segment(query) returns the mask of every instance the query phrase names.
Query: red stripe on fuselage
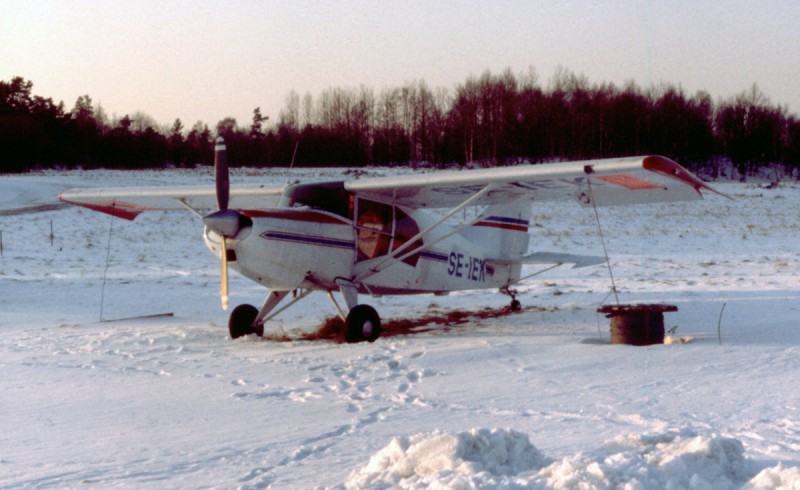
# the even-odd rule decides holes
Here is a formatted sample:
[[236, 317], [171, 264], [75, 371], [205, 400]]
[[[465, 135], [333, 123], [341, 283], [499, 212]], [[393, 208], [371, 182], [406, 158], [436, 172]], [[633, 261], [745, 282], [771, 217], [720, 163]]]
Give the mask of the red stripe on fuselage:
[[505, 223], [489, 222], [483, 221], [485, 222], [478, 222], [472, 226], [497, 228], [502, 229], [523, 232], [527, 233], [528, 229], [526, 226], [517, 225]]

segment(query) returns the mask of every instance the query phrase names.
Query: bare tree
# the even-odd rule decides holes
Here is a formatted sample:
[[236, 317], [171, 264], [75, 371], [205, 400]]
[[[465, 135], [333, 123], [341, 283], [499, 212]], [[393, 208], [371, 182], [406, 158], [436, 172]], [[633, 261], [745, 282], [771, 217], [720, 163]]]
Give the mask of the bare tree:
[[279, 125], [290, 128], [294, 130], [298, 130], [300, 125], [300, 95], [292, 89], [286, 97], [286, 106], [280, 113]]
[[303, 119], [301, 122], [303, 128], [311, 125], [314, 123], [313, 116], [313, 100], [312, 95], [307, 91], [303, 97], [302, 104], [302, 113]]

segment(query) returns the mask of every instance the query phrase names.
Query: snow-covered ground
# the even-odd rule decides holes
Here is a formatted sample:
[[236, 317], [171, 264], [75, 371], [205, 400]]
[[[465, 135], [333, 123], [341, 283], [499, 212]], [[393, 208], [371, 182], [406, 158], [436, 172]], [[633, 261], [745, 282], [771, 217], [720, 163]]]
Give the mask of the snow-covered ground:
[[[227, 315], [218, 308], [218, 263], [202, 244], [200, 222], [190, 213], [150, 213], [131, 223], [75, 207], [54, 209], [56, 192], [71, 186], [211, 184], [207, 169], [163, 172], [72, 172], [0, 177], [0, 227], [3, 249], [0, 261], [0, 488], [106, 488], [314, 488], [800, 488], [800, 253], [800, 187], [792, 183], [773, 190], [742, 184], [716, 184], [734, 200], [713, 196], [695, 203], [600, 209], [600, 216], [621, 301], [676, 304], [680, 310], [664, 316], [675, 337], [695, 337], [690, 343], [643, 347], [609, 346], [608, 320], [595, 310], [613, 300], [607, 268], [557, 269], [526, 281], [521, 288], [522, 313], [494, 318], [477, 318], [410, 336], [382, 338], [373, 344], [343, 345], [320, 341], [275, 342], [250, 336], [233, 342], [227, 338]], [[593, 211], [574, 204], [535, 208], [532, 249], [603, 255]], [[504, 306], [509, 299], [490, 290], [439, 296], [369, 298], [385, 320]], [[314, 328], [334, 311], [325, 295], [315, 294], [286, 312], [271, 328], [290, 333]], [[231, 280], [232, 303], [260, 304], [266, 291], [236, 275]], [[232, 182], [285, 182], [286, 174], [239, 169]], [[124, 318], [173, 313], [143, 320]]]

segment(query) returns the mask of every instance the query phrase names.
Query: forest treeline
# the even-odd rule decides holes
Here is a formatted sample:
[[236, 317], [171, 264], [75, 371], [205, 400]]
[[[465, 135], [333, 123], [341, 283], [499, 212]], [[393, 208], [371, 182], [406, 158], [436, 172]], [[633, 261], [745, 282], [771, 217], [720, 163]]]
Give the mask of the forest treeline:
[[500, 164], [655, 154], [666, 155], [693, 169], [706, 168], [713, 174], [721, 161], [731, 162], [743, 177], [763, 166], [777, 163], [792, 173], [800, 167], [800, 119], [772, 103], [755, 85], [732, 98], [715, 103], [706, 91], [689, 96], [681, 88], [666, 84], [645, 91], [631, 81], [620, 88], [611, 83], [591, 84], [587, 78], [560, 68], [544, 88], [533, 71], [515, 76], [510, 70], [471, 77], [451, 90], [430, 88], [423, 80], [376, 92], [370, 88], [331, 88], [316, 96], [291, 92], [271, 125], [258, 106], [246, 126], [226, 117], [212, 129], [202, 121], [187, 129], [179, 119], [163, 127], [141, 111], [111, 121], [101, 106], [95, 107], [89, 94], [79, 97], [70, 111], [60, 102], [32, 94], [33, 83], [20, 77], [0, 82], [0, 171], [15, 172], [38, 168], [147, 168], [212, 163], [212, 140], [218, 135], [225, 137], [231, 166], [287, 166], [294, 160], [295, 166], [348, 166], [410, 164], [462, 164], [473, 162]]

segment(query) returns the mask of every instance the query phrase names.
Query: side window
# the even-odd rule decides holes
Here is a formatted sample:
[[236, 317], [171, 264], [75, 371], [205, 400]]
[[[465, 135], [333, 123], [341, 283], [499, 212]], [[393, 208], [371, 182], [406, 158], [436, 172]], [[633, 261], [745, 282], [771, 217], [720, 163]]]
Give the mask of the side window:
[[356, 230], [358, 260], [366, 260], [389, 254], [392, 231], [392, 206], [365, 200], [360, 198], [357, 203]]

